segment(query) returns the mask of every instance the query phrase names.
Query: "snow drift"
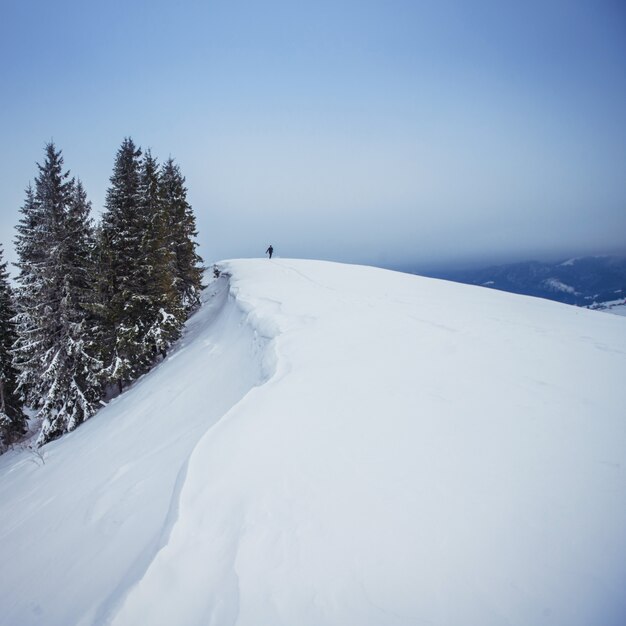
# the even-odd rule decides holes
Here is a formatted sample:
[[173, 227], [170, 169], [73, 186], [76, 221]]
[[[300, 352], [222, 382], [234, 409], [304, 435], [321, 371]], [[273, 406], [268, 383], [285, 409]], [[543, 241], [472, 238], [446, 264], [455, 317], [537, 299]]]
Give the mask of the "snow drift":
[[204, 307], [190, 322], [182, 342], [168, 360], [74, 433], [43, 448], [45, 464], [25, 453], [11, 453], [0, 460], [1, 622], [8, 624], [284, 625], [529, 624], [622, 624], [626, 619], [626, 390], [626, 320], [542, 300], [370, 268], [296, 260], [243, 260], [222, 263], [223, 276], [210, 287]]

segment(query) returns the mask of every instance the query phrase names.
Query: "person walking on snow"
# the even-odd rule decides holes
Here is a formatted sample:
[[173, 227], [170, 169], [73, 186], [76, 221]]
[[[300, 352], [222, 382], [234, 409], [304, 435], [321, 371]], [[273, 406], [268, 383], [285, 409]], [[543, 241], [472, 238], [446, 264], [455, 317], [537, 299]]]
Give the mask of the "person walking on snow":
[[270, 244], [266, 251], [266, 254], [269, 254], [269, 257], [271, 260], [273, 252], [273, 248], [271, 244]]

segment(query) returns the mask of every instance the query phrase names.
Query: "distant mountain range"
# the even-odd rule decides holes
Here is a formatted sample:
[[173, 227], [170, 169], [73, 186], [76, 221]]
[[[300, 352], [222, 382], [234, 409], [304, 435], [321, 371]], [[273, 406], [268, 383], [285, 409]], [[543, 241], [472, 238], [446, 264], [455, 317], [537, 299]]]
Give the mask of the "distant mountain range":
[[589, 306], [626, 299], [626, 257], [604, 256], [595, 256], [569, 259], [559, 263], [549, 263], [533, 261], [496, 266], [473, 270], [463, 270], [434, 274], [430, 276], [468, 284], [478, 285], [514, 293], [535, 296], [581, 306]]

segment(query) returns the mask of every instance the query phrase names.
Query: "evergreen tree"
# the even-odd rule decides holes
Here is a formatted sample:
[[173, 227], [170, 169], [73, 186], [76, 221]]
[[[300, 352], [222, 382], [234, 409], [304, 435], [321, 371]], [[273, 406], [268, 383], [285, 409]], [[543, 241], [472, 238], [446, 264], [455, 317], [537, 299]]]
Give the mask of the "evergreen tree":
[[[89, 217], [90, 207], [82, 184], [63, 171], [63, 157], [51, 142], [45, 147], [45, 162], [39, 166], [34, 188], [28, 187], [17, 230], [18, 274], [17, 315], [10, 317], [17, 326], [17, 339], [12, 348], [14, 370], [3, 369], [2, 406], [9, 406], [7, 389], [11, 388], [11, 419], [20, 417], [14, 410], [16, 387], [21, 400], [38, 409], [43, 421], [38, 443], [45, 443], [76, 427], [95, 412], [104, 385], [115, 383], [119, 389], [148, 370], [158, 355], [164, 355], [179, 336], [185, 319], [200, 303], [202, 260], [197, 254], [195, 219], [179, 167], [170, 158], [161, 169], [149, 151], [145, 154], [127, 137], [117, 152], [101, 224], [94, 230]], [[22, 427], [17, 426], [10, 438]]]
[[[157, 355], [165, 355], [170, 346], [179, 336], [194, 296], [192, 287], [183, 287], [179, 278], [177, 255], [172, 233], [176, 220], [171, 211], [171, 200], [177, 192], [185, 202], [185, 192], [179, 179], [180, 190], [175, 190], [176, 174], [180, 175], [172, 164], [162, 170], [170, 173], [167, 186], [156, 160], [148, 150], [142, 159], [142, 152], [130, 138], [126, 138], [117, 153], [99, 236], [99, 256], [101, 269], [99, 281], [100, 303], [100, 342], [106, 365], [105, 373], [109, 382], [117, 384], [120, 392], [126, 382], [130, 382], [149, 369]], [[185, 206], [181, 208], [184, 217]]]
[[141, 151], [130, 138], [125, 138], [117, 153], [107, 195], [100, 233], [98, 253], [101, 265], [99, 288], [100, 319], [98, 340], [105, 365], [104, 373], [108, 382], [117, 384], [121, 392], [124, 384], [135, 379], [149, 367], [144, 341], [145, 333], [143, 314], [146, 305], [145, 290], [145, 260], [142, 253], [147, 222], [140, 208], [140, 183]]
[[182, 305], [188, 314], [199, 306], [202, 286], [202, 258], [196, 253], [197, 244], [195, 240], [197, 233], [194, 213], [191, 206], [187, 200], [187, 190], [185, 186], [185, 179], [181, 174], [179, 166], [170, 157], [163, 166], [161, 176], [162, 197], [168, 216], [169, 245], [175, 259], [175, 274], [176, 288], [180, 296]]
[[41, 408], [48, 391], [48, 384], [44, 377], [51, 358], [55, 353], [55, 343], [60, 333], [58, 311], [62, 295], [63, 278], [58, 271], [64, 227], [64, 219], [71, 192], [72, 182], [69, 178], [69, 172], [62, 172], [63, 160], [60, 152], [50, 142], [45, 148], [46, 158], [43, 165], [38, 165], [39, 174], [36, 178], [34, 195], [28, 188], [26, 201], [22, 208], [23, 215], [18, 227], [17, 247], [20, 289], [18, 296], [19, 316], [19, 338], [16, 348], [16, 364], [19, 369], [19, 387], [25, 399], [32, 402], [35, 408]]
[[0, 448], [3, 449], [13, 443], [26, 432], [26, 418], [22, 411], [21, 404], [17, 392], [17, 372], [13, 365], [13, 357], [11, 351], [17, 339], [16, 327], [14, 319], [16, 314], [12, 290], [9, 283], [9, 277], [3, 257], [3, 251], [0, 246]]
[[22, 215], [16, 229], [18, 234], [15, 242], [18, 259], [19, 274], [17, 279], [20, 286], [17, 292], [17, 310], [18, 337], [14, 351], [14, 362], [18, 371], [18, 390], [23, 401], [34, 408], [39, 407], [41, 398], [40, 377], [41, 369], [39, 360], [43, 347], [37, 323], [37, 304], [41, 300], [43, 289], [43, 267], [46, 256], [46, 249], [42, 241], [44, 218], [40, 203], [36, 200], [34, 191], [30, 184], [26, 190], [26, 198], [21, 210]]
[[59, 251], [56, 272], [62, 279], [61, 296], [57, 310], [58, 320], [58, 332], [53, 351], [46, 355], [43, 378], [47, 391], [41, 413], [45, 418], [39, 438], [40, 442], [44, 443], [74, 429], [96, 412], [101, 391], [98, 373], [103, 365], [95, 355], [93, 335], [93, 320], [87, 309], [93, 297], [90, 282], [92, 271], [93, 231], [90, 215], [90, 205], [82, 185], [80, 181], [72, 185], [64, 222], [64, 238], [58, 243]]
[[160, 353], [164, 356], [172, 343], [178, 338], [186, 317], [181, 296], [177, 289], [175, 267], [176, 258], [169, 241], [170, 235], [170, 224], [169, 215], [163, 197], [163, 188], [156, 159], [147, 150], [142, 163], [140, 181], [140, 211], [146, 221], [142, 246], [145, 307], [144, 312], [144, 320], [146, 331], [144, 338], [146, 352], [153, 357]]
[[95, 375], [100, 364], [90, 353], [88, 314], [83, 305], [89, 290], [88, 275], [90, 265], [91, 227], [88, 204], [82, 185], [69, 178], [69, 172], [63, 172], [63, 157], [51, 142], [45, 147], [46, 158], [35, 181], [35, 193], [28, 189], [16, 240], [19, 261], [18, 338], [15, 350], [15, 363], [19, 370], [19, 387], [24, 398], [32, 402], [43, 421], [38, 443], [43, 444], [72, 429], [95, 412], [99, 391]]

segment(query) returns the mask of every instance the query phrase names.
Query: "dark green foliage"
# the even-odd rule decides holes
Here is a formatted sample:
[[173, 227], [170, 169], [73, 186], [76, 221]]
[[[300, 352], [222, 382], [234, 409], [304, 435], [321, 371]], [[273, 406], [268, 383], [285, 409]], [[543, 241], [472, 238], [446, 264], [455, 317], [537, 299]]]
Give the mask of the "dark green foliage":
[[43, 423], [38, 443], [45, 443], [71, 430], [95, 412], [99, 395], [97, 372], [101, 364], [92, 354], [90, 319], [85, 306], [90, 299], [89, 273], [91, 269], [93, 241], [88, 202], [82, 185], [69, 178], [69, 172], [63, 172], [63, 158], [51, 142], [46, 147], [46, 158], [35, 181], [35, 193], [28, 189], [16, 240], [20, 286], [18, 300], [19, 337], [15, 349], [15, 363], [19, 371], [19, 388], [25, 400], [38, 410]]
[[144, 302], [142, 297], [143, 267], [140, 252], [142, 246], [146, 223], [139, 210], [140, 188], [140, 164], [141, 150], [136, 147], [131, 138], [126, 138], [117, 153], [106, 199], [106, 207], [99, 235], [99, 249], [100, 273], [98, 284], [100, 312], [98, 341], [105, 367], [103, 372], [107, 381], [116, 383], [121, 387], [126, 382], [133, 380], [147, 369], [148, 363], [143, 349], [141, 319]]
[[176, 283], [176, 255], [170, 244], [171, 230], [168, 207], [165, 201], [158, 166], [151, 153], [147, 150], [142, 164], [141, 175], [141, 190], [140, 211], [146, 221], [142, 250], [145, 270], [144, 294], [146, 302], [144, 320], [146, 331], [144, 340], [146, 349], [153, 357], [157, 354], [164, 355], [171, 344], [179, 337], [186, 315]]
[[169, 347], [179, 336], [193, 297], [192, 289], [184, 287], [179, 277], [176, 239], [178, 231], [172, 208], [172, 199], [178, 191], [174, 188], [173, 166], [164, 169], [170, 174], [167, 187], [156, 160], [148, 150], [144, 156], [131, 139], [126, 138], [117, 153], [99, 239], [99, 255], [101, 266], [99, 285], [101, 315], [100, 329], [102, 352], [106, 365], [105, 372], [108, 382], [116, 384], [120, 388], [149, 369], [157, 355], [165, 355]]
[[12, 290], [10, 286], [6, 264], [3, 260], [3, 251], [0, 246], [0, 450], [18, 440], [26, 432], [26, 418], [22, 411], [21, 404], [17, 392], [17, 372], [13, 365], [12, 348], [17, 339], [17, 332], [14, 318], [16, 314]]
[[35, 181], [35, 191], [27, 190], [27, 197], [22, 209], [22, 218], [18, 226], [17, 247], [20, 288], [18, 294], [19, 320], [19, 339], [16, 349], [16, 363], [20, 372], [19, 385], [25, 399], [37, 408], [42, 406], [48, 390], [47, 385], [42, 376], [51, 362], [45, 363], [55, 354], [55, 342], [60, 332], [58, 311], [62, 295], [64, 276], [56, 271], [62, 252], [61, 242], [64, 238], [65, 214], [71, 193], [72, 182], [69, 178], [69, 172], [62, 172], [63, 158], [51, 142], [45, 147], [46, 157], [43, 165], [38, 165], [39, 173]]
[[195, 240], [197, 235], [195, 219], [192, 209], [187, 200], [187, 191], [185, 187], [185, 180], [177, 166], [171, 158], [163, 164], [161, 179], [163, 200], [167, 210], [169, 245], [175, 259], [175, 284], [183, 306], [188, 313], [194, 310], [199, 306], [202, 286], [202, 260], [196, 251], [197, 244]]
[[14, 350], [14, 362], [18, 370], [18, 389], [24, 402], [36, 408], [40, 404], [41, 392], [39, 385], [39, 358], [42, 348], [40, 334], [37, 324], [37, 304], [41, 296], [43, 281], [42, 273], [47, 249], [40, 243], [44, 218], [40, 205], [35, 199], [34, 189], [29, 185], [26, 190], [26, 198], [21, 210], [22, 216], [17, 226], [16, 248], [19, 260], [17, 265], [19, 269], [18, 280], [20, 287], [17, 293], [17, 308], [18, 338]]
[[72, 186], [65, 217], [65, 239], [59, 244], [60, 252], [56, 270], [63, 280], [58, 311], [59, 334], [55, 342], [55, 352], [43, 362], [50, 361], [42, 377], [49, 388], [41, 412], [45, 419], [39, 441], [43, 443], [72, 430], [95, 413], [100, 395], [99, 372], [103, 363], [95, 356], [95, 347], [93, 337], [93, 320], [87, 309], [93, 297], [89, 279], [92, 273], [93, 229], [89, 215], [91, 209], [82, 185], [79, 181]]
[[[90, 206], [83, 186], [63, 170], [63, 157], [51, 142], [45, 147], [45, 161], [39, 166], [34, 188], [28, 187], [16, 238], [18, 261], [17, 315], [7, 306], [5, 310], [18, 330], [9, 340], [13, 362], [1, 352], [4, 405], [8, 406], [7, 388], [11, 390], [11, 409], [0, 422], [0, 430], [10, 417], [17, 419], [15, 396], [36, 410], [43, 421], [38, 443], [43, 444], [73, 429], [96, 411], [100, 398], [115, 386], [120, 390], [152, 367], [159, 355], [165, 356], [172, 343], [179, 337], [186, 318], [200, 303], [202, 261], [197, 254], [195, 219], [186, 197], [184, 179], [171, 158], [161, 169], [148, 150], [145, 154], [127, 137], [117, 152], [101, 224], [95, 230], [90, 219]], [[15, 433], [22, 433], [22, 426], [15, 426]]]

